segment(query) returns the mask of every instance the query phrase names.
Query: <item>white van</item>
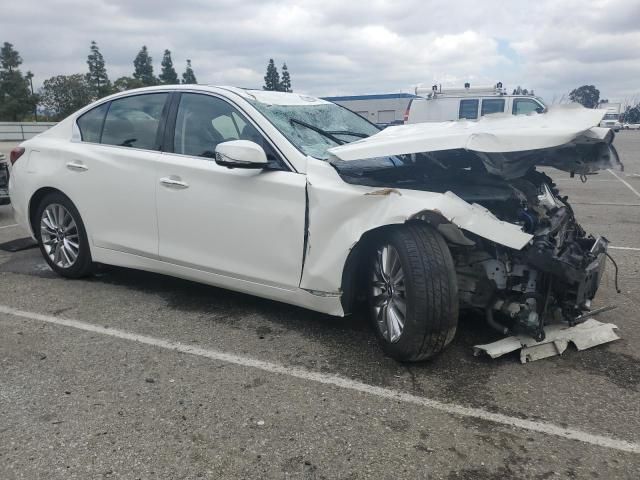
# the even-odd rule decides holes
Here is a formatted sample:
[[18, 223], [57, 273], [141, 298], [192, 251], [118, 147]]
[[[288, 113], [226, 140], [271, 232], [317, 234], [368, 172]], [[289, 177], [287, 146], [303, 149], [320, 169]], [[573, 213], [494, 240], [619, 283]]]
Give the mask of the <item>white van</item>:
[[486, 114], [502, 112], [516, 115], [537, 112], [542, 113], [547, 109], [542, 99], [532, 94], [507, 94], [501, 83], [497, 83], [494, 87], [472, 87], [467, 82], [463, 88], [445, 88], [435, 85], [431, 88], [417, 87], [416, 92], [417, 98], [412, 99], [407, 108], [405, 115], [405, 123], [441, 122], [462, 119], [476, 120]]
[[598, 105], [598, 109], [605, 109], [606, 113], [603, 118], [599, 125], [600, 127], [609, 128], [613, 129], [615, 132], [619, 132], [623, 127], [622, 123], [619, 121], [622, 108], [622, 103], [602, 103]]

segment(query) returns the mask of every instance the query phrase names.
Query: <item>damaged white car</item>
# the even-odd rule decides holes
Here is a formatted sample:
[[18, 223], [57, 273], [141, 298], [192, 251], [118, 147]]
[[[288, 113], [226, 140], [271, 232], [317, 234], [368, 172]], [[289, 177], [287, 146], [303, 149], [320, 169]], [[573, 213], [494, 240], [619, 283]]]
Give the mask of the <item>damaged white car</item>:
[[383, 131], [339, 105], [302, 95], [217, 87], [184, 85], [145, 88], [114, 95], [92, 104], [15, 149], [11, 155], [10, 191], [16, 220], [31, 231], [50, 267], [60, 274], [74, 279], [91, 273], [94, 263], [118, 265], [172, 275], [281, 301], [333, 315], [345, 315], [364, 304], [385, 352], [398, 360], [417, 361], [439, 354], [454, 337], [460, 308], [480, 311], [479, 319], [504, 332], [526, 332], [540, 339], [548, 322], [577, 322], [589, 309], [605, 265], [607, 240], [585, 234], [550, 177], [535, 168], [548, 165], [581, 176], [619, 165], [610, 130], [596, 127], [604, 112], [572, 108], [525, 116], [489, 116], [478, 121], [394, 126]]

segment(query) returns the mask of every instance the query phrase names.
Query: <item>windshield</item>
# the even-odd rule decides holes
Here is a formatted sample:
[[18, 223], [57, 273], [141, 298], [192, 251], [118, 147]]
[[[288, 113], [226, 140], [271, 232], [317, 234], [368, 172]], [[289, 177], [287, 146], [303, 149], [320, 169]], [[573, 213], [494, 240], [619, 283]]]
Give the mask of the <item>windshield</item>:
[[618, 114], [612, 113], [608, 113], [602, 118], [605, 120], [618, 120]]
[[273, 105], [253, 100], [247, 100], [273, 123], [288, 140], [304, 153], [316, 158], [326, 160], [329, 156], [327, 149], [342, 144], [347, 143], [370, 136], [378, 132], [379, 128], [365, 120], [360, 116], [342, 107], [332, 103], [328, 103], [304, 105]]

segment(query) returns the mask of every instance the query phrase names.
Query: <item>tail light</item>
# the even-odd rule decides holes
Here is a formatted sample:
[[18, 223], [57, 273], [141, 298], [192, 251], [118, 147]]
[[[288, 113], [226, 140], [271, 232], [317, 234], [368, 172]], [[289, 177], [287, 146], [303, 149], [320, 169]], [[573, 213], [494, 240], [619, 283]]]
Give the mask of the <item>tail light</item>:
[[25, 150], [25, 148], [21, 147], [16, 147], [11, 150], [10, 155], [10, 161], [11, 165], [14, 165], [17, 160], [24, 154]]

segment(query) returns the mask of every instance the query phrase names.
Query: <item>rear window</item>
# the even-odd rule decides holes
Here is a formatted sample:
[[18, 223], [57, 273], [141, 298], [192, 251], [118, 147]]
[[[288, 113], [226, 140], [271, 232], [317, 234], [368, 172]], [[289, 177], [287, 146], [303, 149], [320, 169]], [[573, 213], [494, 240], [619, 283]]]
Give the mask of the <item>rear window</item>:
[[126, 97], [112, 101], [105, 119], [101, 143], [106, 144], [152, 150], [158, 150], [157, 137], [158, 127], [164, 106], [168, 96], [167, 92]]
[[483, 99], [482, 104], [481, 115], [491, 114], [493, 113], [504, 112], [505, 103], [505, 99]]
[[77, 121], [81, 136], [82, 141], [87, 142], [99, 143], [100, 141], [104, 119], [108, 108], [108, 102], [97, 107], [82, 115]]
[[460, 101], [459, 114], [459, 119], [478, 119], [478, 111], [479, 99], [466, 99]]

